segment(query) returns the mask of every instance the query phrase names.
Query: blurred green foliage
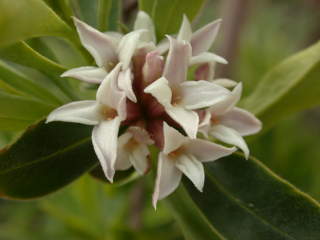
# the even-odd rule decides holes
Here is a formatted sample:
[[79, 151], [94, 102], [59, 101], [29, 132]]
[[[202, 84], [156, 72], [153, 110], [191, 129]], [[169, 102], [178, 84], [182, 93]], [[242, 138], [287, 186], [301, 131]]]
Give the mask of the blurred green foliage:
[[[141, 216], [141, 222], [137, 228], [131, 224], [131, 218], [135, 207], [134, 202], [130, 200], [135, 190], [131, 184], [121, 187], [114, 187], [104, 184], [85, 176], [65, 189], [46, 198], [30, 202], [18, 202], [0, 201], [0, 240], [39, 240], [45, 239], [78, 240], [87, 239], [98, 240], [145, 239], [158, 239], [177, 240], [182, 239], [180, 232], [169, 211], [160, 203], [156, 215], [151, 206], [151, 192], [148, 186], [143, 186], [144, 194], [142, 205], [144, 209]], [[250, 14], [242, 34], [238, 55], [233, 74], [233, 78], [244, 83], [245, 94], [250, 93], [264, 74], [272, 67], [289, 55], [307, 46], [312, 43], [319, 27], [320, 11], [306, 1], [291, 0], [281, 1], [251, 1]], [[319, 138], [320, 134], [320, 109], [315, 109], [296, 115], [284, 121], [257, 139], [250, 147], [252, 154], [266, 163], [272, 170], [315, 198], [320, 200], [320, 175], [318, 171], [320, 164]], [[207, 6], [203, 9], [204, 13], [196, 22], [197, 26], [219, 17], [220, 4], [224, 1], [210, 0]], [[0, 138], [0, 143], [3, 147], [15, 134], [3, 132]], [[90, 23], [97, 24], [90, 16], [84, 16]], [[224, 39], [219, 39], [216, 49]], [[59, 44], [53, 39], [52, 44]]]

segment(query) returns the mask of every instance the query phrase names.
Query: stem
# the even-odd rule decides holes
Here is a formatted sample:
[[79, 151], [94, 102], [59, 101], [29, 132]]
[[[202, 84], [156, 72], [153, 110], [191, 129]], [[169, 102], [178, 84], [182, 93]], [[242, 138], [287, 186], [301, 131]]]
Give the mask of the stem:
[[140, 180], [135, 186], [131, 193], [130, 194], [129, 198], [130, 198], [131, 207], [130, 208], [131, 210], [129, 214], [129, 225], [133, 230], [137, 230], [141, 229], [142, 225], [142, 216], [145, 203], [145, 197], [144, 199], [145, 193], [145, 188], [142, 180]]

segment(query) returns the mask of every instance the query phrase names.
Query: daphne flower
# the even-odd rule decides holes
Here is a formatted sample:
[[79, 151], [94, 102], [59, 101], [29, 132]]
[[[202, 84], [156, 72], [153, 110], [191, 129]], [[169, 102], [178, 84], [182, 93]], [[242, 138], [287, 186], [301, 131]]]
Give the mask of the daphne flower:
[[148, 145], [155, 143], [150, 137], [148, 133], [145, 129], [138, 127], [134, 126], [127, 129], [125, 133], [120, 136], [118, 142], [118, 153], [115, 168], [117, 170], [125, 170], [133, 166], [140, 175], [146, 174], [150, 168], [150, 164]]
[[117, 86], [117, 80], [120, 72], [121, 64], [118, 64], [107, 76], [102, 82], [97, 91], [96, 100], [78, 101], [72, 102], [62, 106], [50, 113], [47, 118], [47, 122], [57, 121], [72, 122], [95, 126], [92, 133], [92, 142], [97, 156], [107, 178], [112, 182], [115, 171], [115, 163], [117, 155], [117, 142], [120, 123], [126, 119], [126, 96], [124, 92], [119, 90]]
[[203, 165], [204, 162], [210, 162], [231, 154], [237, 149], [235, 148], [227, 148], [211, 142], [200, 139], [191, 139], [183, 135], [173, 128], [164, 123], [163, 132], [164, 130], [164, 147], [158, 158], [158, 167], [154, 193], [153, 196], [153, 204], [156, 209], [157, 201], [164, 198], [173, 192], [178, 186], [181, 180], [182, 174], [186, 175], [193, 183], [198, 190], [202, 191], [204, 184], [205, 175]]
[[200, 131], [217, 139], [228, 144], [234, 145], [241, 149], [244, 153], [246, 158], [250, 157], [249, 156], [249, 150], [243, 136], [251, 135], [256, 133], [260, 131], [262, 126], [261, 122], [251, 113], [243, 109], [235, 107], [240, 99], [242, 91], [242, 85], [240, 82], [233, 90], [231, 95], [224, 100], [214, 105], [206, 110], [206, 116], [200, 125]]
[[122, 69], [127, 70], [130, 66], [131, 60], [137, 50], [142, 48], [155, 49], [154, 36], [154, 29], [152, 21], [146, 13], [140, 12], [137, 17], [134, 31], [124, 35], [117, 33], [102, 33], [85, 23], [74, 17], [73, 19], [81, 41], [82, 45], [87, 49], [94, 59], [98, 67], [91, 66], [87, 66], [71, 69], [62, 74], [62, 77], [72, 77], [90, 83], [101, 83], [108, 73], [120, 62], [122, 63]]
[[191, 45], [185, 41], [180, 41], [169, 37], [170, 43], [170, 49], [166, 61], [163, 74], [163, 77], [154, 82], [144, 89], [144, 92], [152, 95], [164, 107], [167, 114], [183, 128], [189, 137], [195, 138], [198, 130], [199, 118], [197, 113], [192, 110], [208, 107], [220, 101], [230, 94], [228, 90], [218, 85], [205, 81], [186, 81], [188, 67], [191, 54]]

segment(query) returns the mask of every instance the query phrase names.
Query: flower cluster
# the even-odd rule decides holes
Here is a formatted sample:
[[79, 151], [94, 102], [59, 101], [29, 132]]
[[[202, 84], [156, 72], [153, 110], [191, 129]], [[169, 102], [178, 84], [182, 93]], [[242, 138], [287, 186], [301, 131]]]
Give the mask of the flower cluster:
[[[124, 35], [112, 32], [102, 33], [74, 17], [74, 21], [82, 44], [91, 54], [98, 66], [88, 66], [72, 69], [64, 73], [62, 77], [72, 77], [93, 84], [99, 84], [95, 100], [88, 100], [71, 102], [53, 111], [47, 118], [47, 122], [60, 121], [80, 123], [94, 126], [92, 133], [92, 144], [107, 179], [112, 182], [116, 170], [125, 170], [133, 166], [139, 174], [146, 174], [151, 167], [149, 147], [153, 144], [160, 149], [153, 201], [155, 207], [158, 200], [167, 196], [177, 188], [184, 173], [201, 192], [203, 187], [205, 178], [203, 164], [231, 154], [239, 147], [248, 158], [249, 151], [243, 137], [258, 132], [261, 128], [261, 122], [250, 113], [235, 106], [241, 97], [242, 84], [226, 79], [214, 79], [215, 63], [227, 64], [226, 60], [219, 56], [208, 51], [215, 39], [220, 25], [220, 20], [210, 23], [193, 33], [188, 19], [184, 17], [178, 34], [174, 37], [169, 35], [157, 44], [153, 22], [147, 14], [141, 11], [137, 16], [133, 31]], [[232, 146], [226, 147], [211, 141], [215, 139]]]

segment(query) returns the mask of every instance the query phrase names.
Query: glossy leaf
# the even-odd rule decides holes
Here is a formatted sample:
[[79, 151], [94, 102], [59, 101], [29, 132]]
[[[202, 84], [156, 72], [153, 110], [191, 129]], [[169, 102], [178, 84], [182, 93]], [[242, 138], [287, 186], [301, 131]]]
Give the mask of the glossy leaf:
[[0, 0], [0, 7], [1, 11], [0, 20], [0, 30], [1, 34], [0, 43], [0, 47], [30, 38], [42, 36], [58, 36], [67, 38], [70, 40], [74, 40], [75, 34], [73, 30], [64, 22], [41, 0], [19, 0], [15, 1], [7, 0]]
[[320, 236], [320, 204], [288, 183], [273, 173], [258, 161], [252, 157], [247, 161], [241, 156], [236, 154], [231, 156], [206, 165], [206, 181], [203, 193], [199, 193], [191, 183], [187, 179], [184, 184], [198, 208], [206, 219], [225, 239], [236, 240], [287, 240], [300, 239], [317, 240]]
[[139, 5], [140, 9], [147, 12], [153, 19], [155, 23], [157, 34], [158, 40], [161, 40], [164, 36], [166, 34], [176, 33], [178, 30], [182, 21], [183, 14], [186, 14], [191, 22], [201, 9], [205, 2], [205, 0], [196, 0], [198, 1], [192, 0], [139, 0]]
[[319, 82], [320, 76], [320, 41], [318, 43], [308, 48], [285, 60], [269, 72], [261, 81], [254, 92], [242, 102], [242, 106], [257, 115], [264, 122], [264, 131], [276, 124], [281, 119], [291, 114], [316, 106], [320, 104], [320, 86]]
[[82, 125], [59, 122], [55, 122], [48, 124], [40, 123], [31, 127], [13, 144], [2, 149], [0, 156], [0, 195], [5, 198], [24, 199], [39, 197], [57, 190], [73, 181], [86, 172], [96, 166], [97, 162], [91, 142], [91, 127]]

